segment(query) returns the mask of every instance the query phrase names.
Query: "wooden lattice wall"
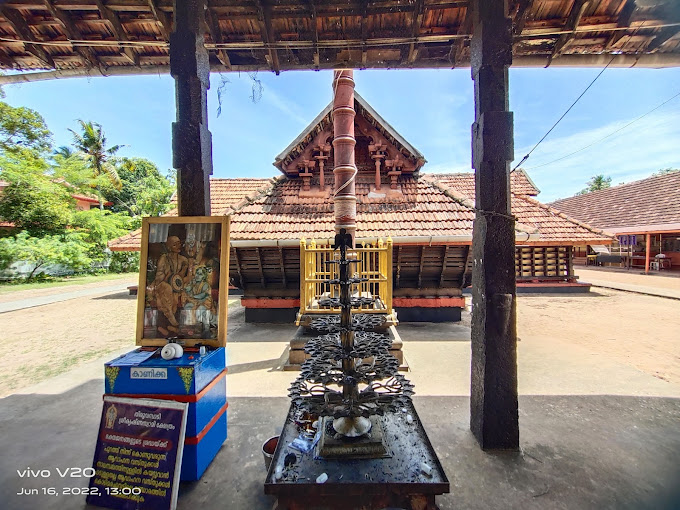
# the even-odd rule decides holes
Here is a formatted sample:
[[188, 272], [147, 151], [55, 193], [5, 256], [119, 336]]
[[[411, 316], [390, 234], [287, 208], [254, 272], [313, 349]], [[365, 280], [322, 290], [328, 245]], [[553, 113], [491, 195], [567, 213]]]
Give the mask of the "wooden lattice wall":
[[517, 246], [515, 249], [515, 264], [517, 279], [518, 281], [529, 280], [569, 280], [574, 278], [571, 246]]

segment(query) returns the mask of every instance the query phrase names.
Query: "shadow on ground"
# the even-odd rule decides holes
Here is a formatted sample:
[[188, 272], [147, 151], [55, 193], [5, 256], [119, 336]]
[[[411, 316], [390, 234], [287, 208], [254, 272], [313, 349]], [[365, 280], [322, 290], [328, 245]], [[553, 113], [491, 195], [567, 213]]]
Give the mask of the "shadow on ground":
[[[680, 399], [602, 395], [598, 396], [520, 396], [521, 453], [485, 453], [479, 449], [469, 430], [469, 399], [465, 397], [423, 397], [414, 399], [417, 410], [451, 483], [451, 493], [437, 498], [440, 509], [466, 508], [559, 509], [601, 509], [605, 508], [658, 509], [678, 508], [680, 500], [677, 483], [680, 477]], [[0, 486], [5, 497], [3, 507], [14, 510], [29, 509], [61, 510], [85, 508], [84, 496], [16, 496], [22, 488], [85, 487], [88, 479], [76, 478], [62, 480], [56, 474], [56, 468], [91, 466], [101, 409], [103, 380], [92, 380], [72, 390], [58, 395], [14, 395], [0, 400]], [[225, 509], [244, 510], [271, 509], [274, 500], [263, 494], [264, 468], [261, 445], [269, 437], [278, 434], [291, 402], [285, 397], [271, 398], [230, 398], [228, 413], [228, 440], [201, 480], [181, 485], [178, 509]], [[48, 478], [20, 478], [16, 472], [30, 466], [33, 470], [48, 469], [54, 474]]]
[[130, 295], [128, 291], [117, 292], [95, 297], [91, 298], [94, 300], [124, 300], [137, 301], [137, 295]]

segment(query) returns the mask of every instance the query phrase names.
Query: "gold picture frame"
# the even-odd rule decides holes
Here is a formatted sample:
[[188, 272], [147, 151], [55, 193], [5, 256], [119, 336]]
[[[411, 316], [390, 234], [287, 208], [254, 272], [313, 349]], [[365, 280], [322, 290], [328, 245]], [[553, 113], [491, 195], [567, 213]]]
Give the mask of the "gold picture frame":
[[143, 346], [162, 346], [175, 337], [186, 346], [204, 345], [223, 348], [226, 344], [229, 264], [229, 217], [156, 217], [143, 219], [137, 313], [136, 344]]

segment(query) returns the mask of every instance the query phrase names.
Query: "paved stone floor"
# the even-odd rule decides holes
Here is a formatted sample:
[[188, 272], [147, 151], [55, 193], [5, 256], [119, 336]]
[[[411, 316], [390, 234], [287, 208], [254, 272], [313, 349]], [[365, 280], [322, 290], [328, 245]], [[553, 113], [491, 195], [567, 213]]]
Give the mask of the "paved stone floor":
[[[521, 453], [491, 453], [481, 451], [469, 430], [470, 330], [462, 325], [406, 324], [398, 326], [411, 370], [407, 375], [416, 385], [415, 406], [451, 483], [451, 493], [437, 498], [440, 508], [567, 509], [680, 509], [680, 386], [577, 348], [557, 352], [547, 343], [521, 341], [518, 346]], [[103, 358], [0, 400], [0, 509], [62, 510], [86, 508], [83, 496], [17, 496], [22, 488], [86, 487], [87, 479], [60, 479], [55, 468], [91, 467], [103, 393]], [[260, 446], [266, 439], [279, 433], [288, 408], [287, 387], [297, 374], [280, 370], [286, 359], [287, 342], [295, 332], [295, 326], [245, 324], [238, 309], [230, 313], [228, 355], [228, 439], [200, 482], [181, 484], [178, 509], [270, 510], [275, 501], [262, 493], [265, 470]], [[47, 469], [53, 474], [47, 478], [21, 479], [16, 470]]]
[[[677, 399], [649, 397], [605, 396], [525, 396], [520, 397], [521, 453], [485, 453], [480, 450], [468, 429], [468, 397], [421, 397], [415, 399], [415, 405], [451, 483], [451, 493], [437, 498], [440, 508], [593, 509], [671, 509], [680, 506], [680, 426], [680, 406]], [[85, 509], [83, 498], [75, 496], [16, 496], [21, 489], [87, 485], [84, 479], [63, 480], [54, 475], [45, 479], [19, 479], [16, 469], [51, 469], [91, 465], [101, 402], [102, 380], [91, 380], [59, 395], [14, 395], [1, 401], [2, 454], [0, 461], [0, 481], [4, 498], [3, 509]], [[251, 510], [272, 508], [273, 499], [263, 494], [262, 485], [265, 475], [261, 446], [265, 439], [278, 433], [290, 402], [284, 397], [230, 397], [229, 416], [229, 438], [214, 461], [200, 481], [181, 485], [178, 509], [218, 509]]]

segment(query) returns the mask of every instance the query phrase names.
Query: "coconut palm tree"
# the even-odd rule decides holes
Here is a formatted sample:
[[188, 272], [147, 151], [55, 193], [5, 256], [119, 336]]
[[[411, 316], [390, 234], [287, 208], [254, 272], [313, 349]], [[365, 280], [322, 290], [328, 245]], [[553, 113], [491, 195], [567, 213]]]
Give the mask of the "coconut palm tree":
[[103, 199], [99, 182], [101, 177], [109, 180], [116, 188], [120, 189], [121, 181], [115, 168], [108, 159], [114, 156], [123, 145], [106, 146], [107, 141], [100, 124], [79, 119], [78, 122], [80, 125], [82, 133], [69, 129], [73, 135], [73, 146], [84, 154], [90, 169], [97, 182], [95, 186], [99, 200], [100, 205], [100, 209], [103, 209]]

